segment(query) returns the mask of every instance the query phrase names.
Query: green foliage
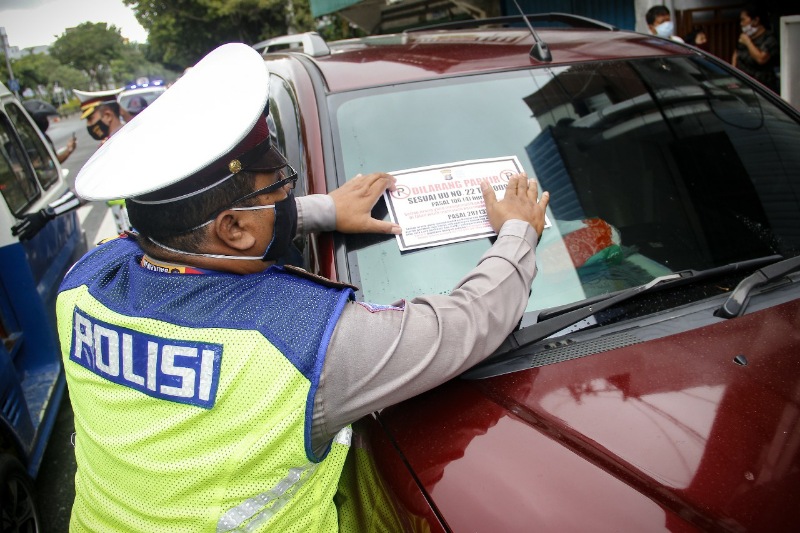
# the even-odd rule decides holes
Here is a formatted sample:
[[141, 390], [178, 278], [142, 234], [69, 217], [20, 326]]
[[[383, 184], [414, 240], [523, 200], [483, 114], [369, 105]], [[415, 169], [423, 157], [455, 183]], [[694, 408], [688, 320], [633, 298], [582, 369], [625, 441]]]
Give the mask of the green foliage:
[[148, 58], [180, 71], [194, 64], [212, 49], [227, 42], [241, 42], [253, 44], [269, 37], [285, 34], [287, 29], [286, 0], [185, 0], [177, 2], [173, 0], [123, 0], [125, 4], [132, 7], [138, 21], [148, 32]]
[[80, 102], [78, 98], [74, 98], [69, 101], [61, 105], [57, 108], [61, 116], [67, 116], [74, 113], [78, 112], [80, 108]]
[[[22, 89], [29, 88], [37, 93], [37, 96], [51, 99], [57, 102], [56, 87], [68, 89], [88, 86], [88, 77], [82, 72], [76, 69], [62, 64], [56, 59], [46, 54], [28, 54], [12, 62], [12, 68], [19, 82]], [[39, 88], [44, 88], [47, 94], [39, 93]]]
[[119, 30], [114, 25], [109, 26], [105, 23], [98, 23], [86, 22], [63, 33], [53, 44], [50, 48], [50, 54], [63, 64], [70, 66], [86, 73], [99, 87], [103, 87], [112, 81], [111, 71], [108, 65], [121, 54], [124, 42]]
[[60, 65], [54, 69], [50, 76], [51, 85], [56, 83], [61, 87], [68, 89], [79, 88], [84, 88], [89, 86], [89, 78], [85, 73], [71, 67], [64, 65]]
[[367, 36], [368, 34], [361, 29], [349, 23], [345, 18], [335, 14], [332, 14], [321, 17], [316, 20], [316, 31], [327, 41], [333, 41], [337, 40]]
[[132, 7], [137, 19], [149, 33], [147, 44], [126, 43], [117, 27], [108, 24], [87, 22], [64, 32], [51, 46], [48, 54], [30, 54], [12, 62], [12, 68], [23, 89], [30, 88], [37, 92], [43, 86], [55, 102], [63, 95], [53, 88], [96, 90], [120, 86], [128, 81], [144, 76], [174, 81], [185, 68], [194, 64], [211, 50], [226, 42], [242, 42], [250, 44], [291, 32], [317, 31], [328, 41], [365, 35], [362, 31], [348, 24], [345, 19], [335, 14], [316, 19], [311, 16], [309, 0], [122, 0], [127, 5]]
[[31, 54], [24, 56], [17, 60], [12, 61], [12, 69], [22, 88], [29, 87], [34, 90], [40, 85], [47, 86], [50, 82], [50, 73], [60, 65], [59, 61], [49, 55], [43, 54]]
[[311, 16], [309, 0], [122, 0], [127, 5], [132, 7], [137, 19], [149, 33], [147, 44], [126, 43], [115, 25], [87, 22], [66, 31], [50, 46], [49, 54], [31, 54], [13, 62], [14, 71], [22, 86], [34, 89], [43, 86], [52, 91], [55, 84], [66, 89], [97, 90], [114, 87], [141, 76], [162, 78], [171, 82], [187, 67], [192, 65], [214, 48], [227, 42], [242, 42], [250, 44], [291, 32], [317, 31], [328, 41], [365, 35], [362, 31], [348, 24], [345, 19], [335, 14], [316, 19]]

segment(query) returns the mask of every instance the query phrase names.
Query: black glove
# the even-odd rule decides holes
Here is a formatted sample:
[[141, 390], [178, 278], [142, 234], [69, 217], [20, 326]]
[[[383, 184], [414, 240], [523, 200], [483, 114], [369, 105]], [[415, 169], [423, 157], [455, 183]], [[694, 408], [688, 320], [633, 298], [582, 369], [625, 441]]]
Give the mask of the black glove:
[[29, 214], [23, 216], [21, 221], [16, 224], [12, 227], [12, 235], [18, 237], [20, 241], [32, 239], [47, 223], [55, 217], [53, 209], [48, 207], [37, 212]]

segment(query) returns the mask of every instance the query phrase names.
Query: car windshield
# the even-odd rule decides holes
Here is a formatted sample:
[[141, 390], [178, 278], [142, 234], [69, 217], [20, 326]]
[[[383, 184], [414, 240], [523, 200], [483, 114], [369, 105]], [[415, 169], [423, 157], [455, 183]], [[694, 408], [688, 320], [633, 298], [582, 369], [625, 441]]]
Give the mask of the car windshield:
[[157, 88], [154, 88], [150, 90], [138, 91], [133, 91], [129, 93], [121, 93], [119, 100], [120, 105], [126, 108], [129, 108], [134, 100], [139, 100], [143, 99], [145, 104], [149, 105], [165, 92], [167, 88], [161, 87]]
[[[545, 230], [537, 250], [538, 271], [526, 312], [554, 307], [644, 284], [659, 276], [687, 269], [703, 270], [734, 262], [777, 254], [798, 255], [800, 241], [800, 123], [728, 70], [698, 56], [605, 62], [460, 77], [332, 95], [330, 99], [339, 177], [378, 171], [392, 171], [485, 158], [516, 156], [530, 177], [535, 177], [552, 196], [547, 215], [553, 225]], [[401, 252], [394, 237], [351, 236], [346, 241], [351, 281], [361, 287], [363, 300], [385, 304], [420, 294], [447, 294], [491, 246], [490, 238]]]

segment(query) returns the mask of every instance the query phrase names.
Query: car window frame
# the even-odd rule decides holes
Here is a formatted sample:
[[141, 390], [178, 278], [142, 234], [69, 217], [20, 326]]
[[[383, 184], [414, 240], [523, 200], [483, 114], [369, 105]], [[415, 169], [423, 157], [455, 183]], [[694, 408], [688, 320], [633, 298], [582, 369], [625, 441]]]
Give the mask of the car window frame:
[[[2, 185], [2, 196], [10, 212], [15, 216], [20, 216], [35, 202], [42, 196], [42, 189], [32, 164], [27, 155], [23, 156], [25, 150], [13, 122], [6, 112], [7, 103], [0, 114], [0, 135], [9, 138], [0, 149], [1, 158], [0, 165], [6, 167], [1, 169], [4, 173], [7, 169], [10, 179]], [[8, 188], [10, 184], [14, 185], [13, 192], [21, 195], [24, 200], [20, 203], [9, 201]], [[6, 147], [8, 143], [20, 156], [18, 163], [18, 171], [14, 167], [13, 154], [8, 151]]]
[[[291, 166], [297, 171], [298, 177], [293, 192], [294, 196], [304, 196], [309, 193], [308, 176], [302, 150], [302, 125], [297, 98], [289, 81], [274, 73], [270, 73], [268, 101], [269, 112], [266, 118], [272, 143], [275, 149], [282, 153]], [[291, 264], [308, 270], [312, 269], [312, 258], [316, 255], [311, 253], [312, 239], [302, 235], [297, 235], [293, 242], [294, 249], [284, 261], [284, 264]]]
[[45, 134], [31, 122], [23, 108], [14, 102], [6, 104], [6, 111], [16, 129], [17, 135], [25, 146], [29, 161], [31, 150], [35, 150], [42, 163], [41, 167], [36, 166], [32, 160], [30, 161], [33, 168], [40, 188], [44, 191], [48, 191], [59, 182], [60, 170], [54, 158], [54, 154], [48, 146], [44, 138]]

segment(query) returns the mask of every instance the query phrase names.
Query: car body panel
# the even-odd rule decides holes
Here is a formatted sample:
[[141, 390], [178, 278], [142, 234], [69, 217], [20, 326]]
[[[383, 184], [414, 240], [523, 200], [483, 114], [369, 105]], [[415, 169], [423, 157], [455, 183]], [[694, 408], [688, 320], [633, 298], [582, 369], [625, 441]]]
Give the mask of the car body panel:
[[[420, 397], [382, 411], [379, 417], [453, 531], [520, 531], [532, 527], [541, 531], [631, 531], [652, 530], [655, 524], [674, 532], [696, 527], [705, 530], [787, 531], [788, 525], [800, 523], [800, 511], [794, 503], [800, 499], [800, 361], [792, 355], [800, 352], [800, 301], [794, 301], [691, 331], [566, 362], [482, 380], [451, 382]], [[747, 358], [745, 367], [733, 361], [737, 355]]]
[[[146, 86], [133, 88], [128, 88], [124, 90], [117, 95], [117, 100], [122, 107], [133, 113], [141, 112], [146, 106], [152, 103], [167, 90], [166, 85], [156, 84]], [[138, 104], [134, 107], [131, 105], [135, 99]]]
[[[368, 416], [356, 423], [350, 450], [344, 466], [336, 500], [341, 524], [350, 526], [349, 531], [414, 531], [436, 533], [447, 531], [433, 506], [400, 455], [396, 451], [376, 416]], [[339, 529], [347, 530], [347, 526]]]
[[[579, 61], [659, 56], [692, 53], [692, 49], [667, 40], [635, 33], [597, 30], [569, 31], [543, 30], [538, 33], [548, 45], [553, 55], [553, 61], [545, 64], [527, 55], [534, 42], [529, 32], [520, 30], [503, 30], [487, 34], [483, 32], [429, 32], [404, 34], [394, 37], [398, 44], [386, 37], [367, 38], [369, 42], [386, 43], [371, 47], [360, 46], [358, 41], [343, 41], [334, 48], [331, 55], [314, 58], [314, 62], [323, 74], [329, 90], [335, 92], [449, 76], [529, 67], [533, 65], [546, 67], [570, 64]], [[408, 53], [409, 46], [413, 49], [413, 54]]]

